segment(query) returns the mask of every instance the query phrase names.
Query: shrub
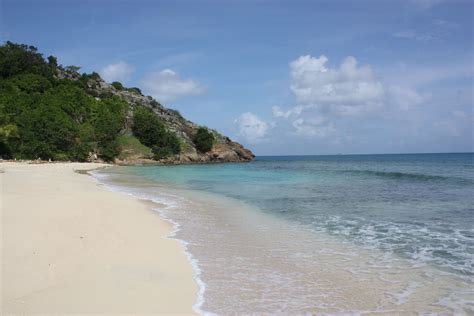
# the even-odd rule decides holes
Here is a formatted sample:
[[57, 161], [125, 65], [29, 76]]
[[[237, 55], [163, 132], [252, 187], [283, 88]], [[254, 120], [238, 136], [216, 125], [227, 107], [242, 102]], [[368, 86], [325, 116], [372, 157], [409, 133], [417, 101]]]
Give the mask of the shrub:
[[37, 53], [37, 48], [33, 46], [29, 46], [22, 44], [17, 44], [7, 41], [5, 45], [0, 46], [0, 77], [6, 78], [22, 73], [31, 73], [44, 76], [50, 78], [53, 76], [53, 70], [44, 60], [41, 54]]
[[153, 99], [150, 101], [150, 104], [154, 107], [159, 107], [160, 105], [160, 103]]
[[55, 70], [58, 66], [57, 58], [54, 56], [50, 56], [46, 59], [48, 60], [48, 64], [51, 68]]
[[117, 141], [114, 138], [114, 140], [103, 143], [99, 143], [99, 155], [103, 160], [108, 161], [113, 161], [116, 156], [120, 153], [120, 147]]
[[168, 111], [172, 113], [177, 117], [178, 117], [179, 120], [184, 120], [184, 119], [180, 112], [177, 110], [172, 109], [168, 109]]
[[122, 128], [124, 123], [125, 116], [124, 111], [126, 107], [126, 103], [116, 97], [105, 99], [97, 103], [97, 107], [95, 111], [95, 116], [93, 122], [95, 134], [94, 140], [98, 141], [99, 152], [99, 156], [106, 161], [112, 161], [120, 152], [120, 147], [117, 141], [117, 136]]
[[206, 129], [207, 128], [200, 127], [197, 132], [195, 136], [194, 141], [195, 144], [197, 149], [202, 152], [206, 152], [212, 149], [213, 144], [214, 140], [215, 139], [213, 134]]
[[114, 88], [118, 90], [122, 90], [124, 89], [123, 85], [119, 82], [117, 81], [112, 82], [111, 84]]
[[90, 76], [92, 78], [90, 79], [96, 80], [100, 79], [100, 75], [96, 72], [92, 72]]
[[65, 69], [66, 71], [71, 72], [77, 72], [79, 71], [81, 67], [72, 65], [68, 65], [70, 66], [66, 66]]
[[42, 93], [47, 90], [51, 88], [52, 86], [51, 82], [44, 77], [39, 75], [29, 73], [27, 74], [20, 74], [15, 76], [10, 79], [13, 84], [17, 86], [21, 90], [30, 93], [38, 92]]
[[134, 92], [138, 94], [142, 95], [142, 94], [141, 90], [137, 87], [134, 87], [126, 89], [131, 92]]
[[158, 118], [150, 109], [140, 107], [135, 110], [133, 118], [134, 122], [132, 128], [133, 134], [139, 139], [141, 143], [148, 147], [152, 147], [158, 143], [163, 136], [165, 132], [164, 126]]
[[134, 122], [132, 128], [133, 133], [140, 141], [144, 145], [152, 148], [155, 158], [156, 159], [160, 159], [180, 152], [180, 147], [179, 142], [175, 134], [167, 131], [159, 118], [148, 108], [137, 108], [134, 113]]

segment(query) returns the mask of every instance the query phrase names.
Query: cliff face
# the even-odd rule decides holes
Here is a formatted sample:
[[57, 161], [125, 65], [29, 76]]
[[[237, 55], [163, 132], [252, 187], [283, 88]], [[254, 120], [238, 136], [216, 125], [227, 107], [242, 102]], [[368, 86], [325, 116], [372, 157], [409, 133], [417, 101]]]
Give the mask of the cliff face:
[[[221, 134], [214, 130], [204, 127], [214, 134], [215, 141], [211, 150], [205, 153], [200, 152], [197, 150], [193, 140], [198, 128], [202, 127], [182, 117], [178, 111], [166, 108], [149, 96], [145, 96], [137, 89], [119, 89], [97, 77], [87, 80], [87, 88], [89, 93], [99, 98], [103, 95], [111, 96], [112, 95], [117, 96], [126, 102], [129, 106], [127, 111], [124, 125], [121, 134], [125, 135], [130, 133], [133, 122], [133, 111], [139, 107], [145, 107], [151, 109], [161, 120], [169, 131], [175, 133], [180, 141], [183, 143], [181, 154], [157, 161], [151, 159], [152, 157], [146, 154], [136, 155], [115, 161], [120, 164], [134, 164], [159, 163], [171, 164], [190, 163], [228, 162], [251, 161], [255, 156], [251, 151], [245, 148], [240, 144]], [[57, 77], [63, 79], [77, 80], [81, 77], [79, 73], [72, 71], [58, 70]]]

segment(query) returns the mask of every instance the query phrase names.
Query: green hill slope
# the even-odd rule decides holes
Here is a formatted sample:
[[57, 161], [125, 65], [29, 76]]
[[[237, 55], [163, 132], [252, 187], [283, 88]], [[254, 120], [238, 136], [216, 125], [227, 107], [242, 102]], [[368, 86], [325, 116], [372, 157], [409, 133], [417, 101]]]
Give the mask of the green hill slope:
[[138, 88], [127, 88], [117, 82], [110, 84], [101, 79], [97, 73], [87, 74], [80, 74], [77, 67], [72, 66], [66, 67], [59, 65], [55, 57], [50, 56], [45, 60], [35, 47], [7, 42], [0, 49], [0, 157], [4, 159], [42, 159], [84, 161], [91, 161], [96, 159], [126, 164], [141, 163], [174, 163], [242, 161], [252, 160], [254, 156], [248, 149], [213, 130], [195, 124], [182, 117], [178, 111], [166, 108], [149, 96], [144, 96]]

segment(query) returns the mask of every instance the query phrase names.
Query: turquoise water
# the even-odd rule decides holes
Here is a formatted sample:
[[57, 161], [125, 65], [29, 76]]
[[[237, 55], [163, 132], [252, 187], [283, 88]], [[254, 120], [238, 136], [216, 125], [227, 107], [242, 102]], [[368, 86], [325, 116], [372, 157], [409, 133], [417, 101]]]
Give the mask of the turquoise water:
[[221, 194], [247, 202], [290, 221], [295, 221], [358, 243], [374, 245], [386, 251], [392, 251], [409, 258], [419, 258], [461, 274], [474, 275], [474, 154], [466, 154], [377, 155], [340, 156], [258, 157], [255, 162], [244, 164], [198, 165], [163, 167], [140, 167], [132, 169], [134, 174], [162, 181], [175, 183], [191, 189], [208, 191]]
[[[246, 240], [250, 237], [269, 241], [261, 246], [273, 249], [264, 256], [284, 260], [285, 255], [275, 254], [275, 249], [279, 247], [287, 255], [298, 250], [299, 258], [291, 262], [295, 270], [301, 269], [301, 274], [313, 271], [321, 257], [314, 254], [321, 249], [321, 238], [329, 238], [324, 244], [340, 243], [344, 249], [357, 249], [358, 254], [379, 256], [374, 261], [398, 262], [389, 269], [400, 271], [400, 276], [416, 272], [417, 284], [407, 280], [397, 293], [385, 293], [374, 310], [379, 311], [386, 305], [400, 305], [419, 288], [434, 289], [455, 280], [445, 293], [433, 293], [433, 305], [445, 306], [450, 311], [472, 312], [472, 290], [474, 271], [474, 153], [459, 154], [424, 154], [258, 157], [254, 162], [236, 164], [135, 167], [122, 168], [119, 172], [152, 183], [170, 185], [178, 190], [205, 192], [217, 196], [223, 196], [251, 207], [256, 217], [251, 222], [259, 222], [259, 226], [243, 225], [232, 229], [233, 239]], [[301, 306], [314, 303], [318, 311], [337, 312], [360, 310], [357, 304], [328, 308], [329, 300], [316, 304], [314, 297], [299, 301], [295, 299], [268, 309], [258, 309], [258, 301], [249, 301], [243, 305], [256, 307], [247, 309], [242, 306], [227, 310], [222, 306], [231, 304], [218, 296], [223, 282], [205, 270], [231, 269], [233, 260], [219, 266], [217, 262], [227, 256], [244, 256], [247, 267], [259, 261], [255, 269], [244, 274], [232, 291], [241, 296], [239, 289], [252, 273], [256, 275], [271, 266], [270, 262], [258, 259], [256, 254], [243, 255], [244, 242], [232, 250], [222, 248], [222, 252], [207, 250], [203, 245], [219, 241], [209, 233], [219, 222], [219, 227], [240, 221], [245, 222], [250, 213], [228, 213], [224, 210], [202, 211], [197, 207], [184, 215], [169, 211], [168, 216], [182, 226], [181, 238], [190, 244], [189, 250], [202, 264], [202, 278], [207, 285], [206, 310], [224, 313], [231, 311], [250, 312], [288, 311], [288, 306], [296, 301]], [[261, 291], [277, 300], [276, 286], [282, 286], [281, 279], [292, 280], [283, 267], [279, 274], [279, 281]], [[371, 271], [365, 275], [373, 275], [377, 265], [370, 266], [353, 258], [346, 259], [351, 263], [350, 271]], [[286, 236], [284, 240], [292, 239], [291, 245], [282, 239], [277, 246], [271, 243], [281, 237], [272, 235], [263, 228], [274, 225]], [[169, 193], [162, 186], [148, 195], [179, 196], [183, 191]], [[294, 295], [299, 297], [308, 291], [318, 292], [300, 280], [301, 291]], [[294, 308], [290, 312], [306, 312], [315, 310]], [[137, 186], [139, 179], [128, 186], [145, 192]], [[386, 280], [389, 274], [386, 270], [378, 279]], [[398, 299], [380, 305], [388, 297]], [[361, 274], [354, 277], [354, 282], [359, 282]], [[277, 222], [265, 222], [265, 218], [271, 218]], [[368, 300], [359, 306], [371, 306]], [[327, 262], [341, 262], [332, 257]], [[387, 289], [387, 285], [379, 284], [380, 289]], [[298, 235], [303, 231], [309, 234]], [[432, 310], [419, 306], [426, 311]]]

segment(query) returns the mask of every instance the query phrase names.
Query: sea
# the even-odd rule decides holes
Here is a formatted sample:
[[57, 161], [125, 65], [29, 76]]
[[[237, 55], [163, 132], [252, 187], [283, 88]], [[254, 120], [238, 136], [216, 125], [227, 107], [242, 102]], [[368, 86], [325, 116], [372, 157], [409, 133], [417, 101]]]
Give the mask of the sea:
[[173, 224], [174, 230], [168, 237], [180, 241], [194, 270], [194, 277], [199, 287], [194, 310], [205, 315], [276, 314], [286, 315], [335, 314], [363, 315], [367, 314], [440, 315], [449, 314], [474, 315], [474, 153], [431, 154], [334, 155], [328, 156], [258, 156], [253, 162], [197, 165], [113, 167], [93, 172], [98, 181], [110, 189], [155, 202], [154, 211]]

